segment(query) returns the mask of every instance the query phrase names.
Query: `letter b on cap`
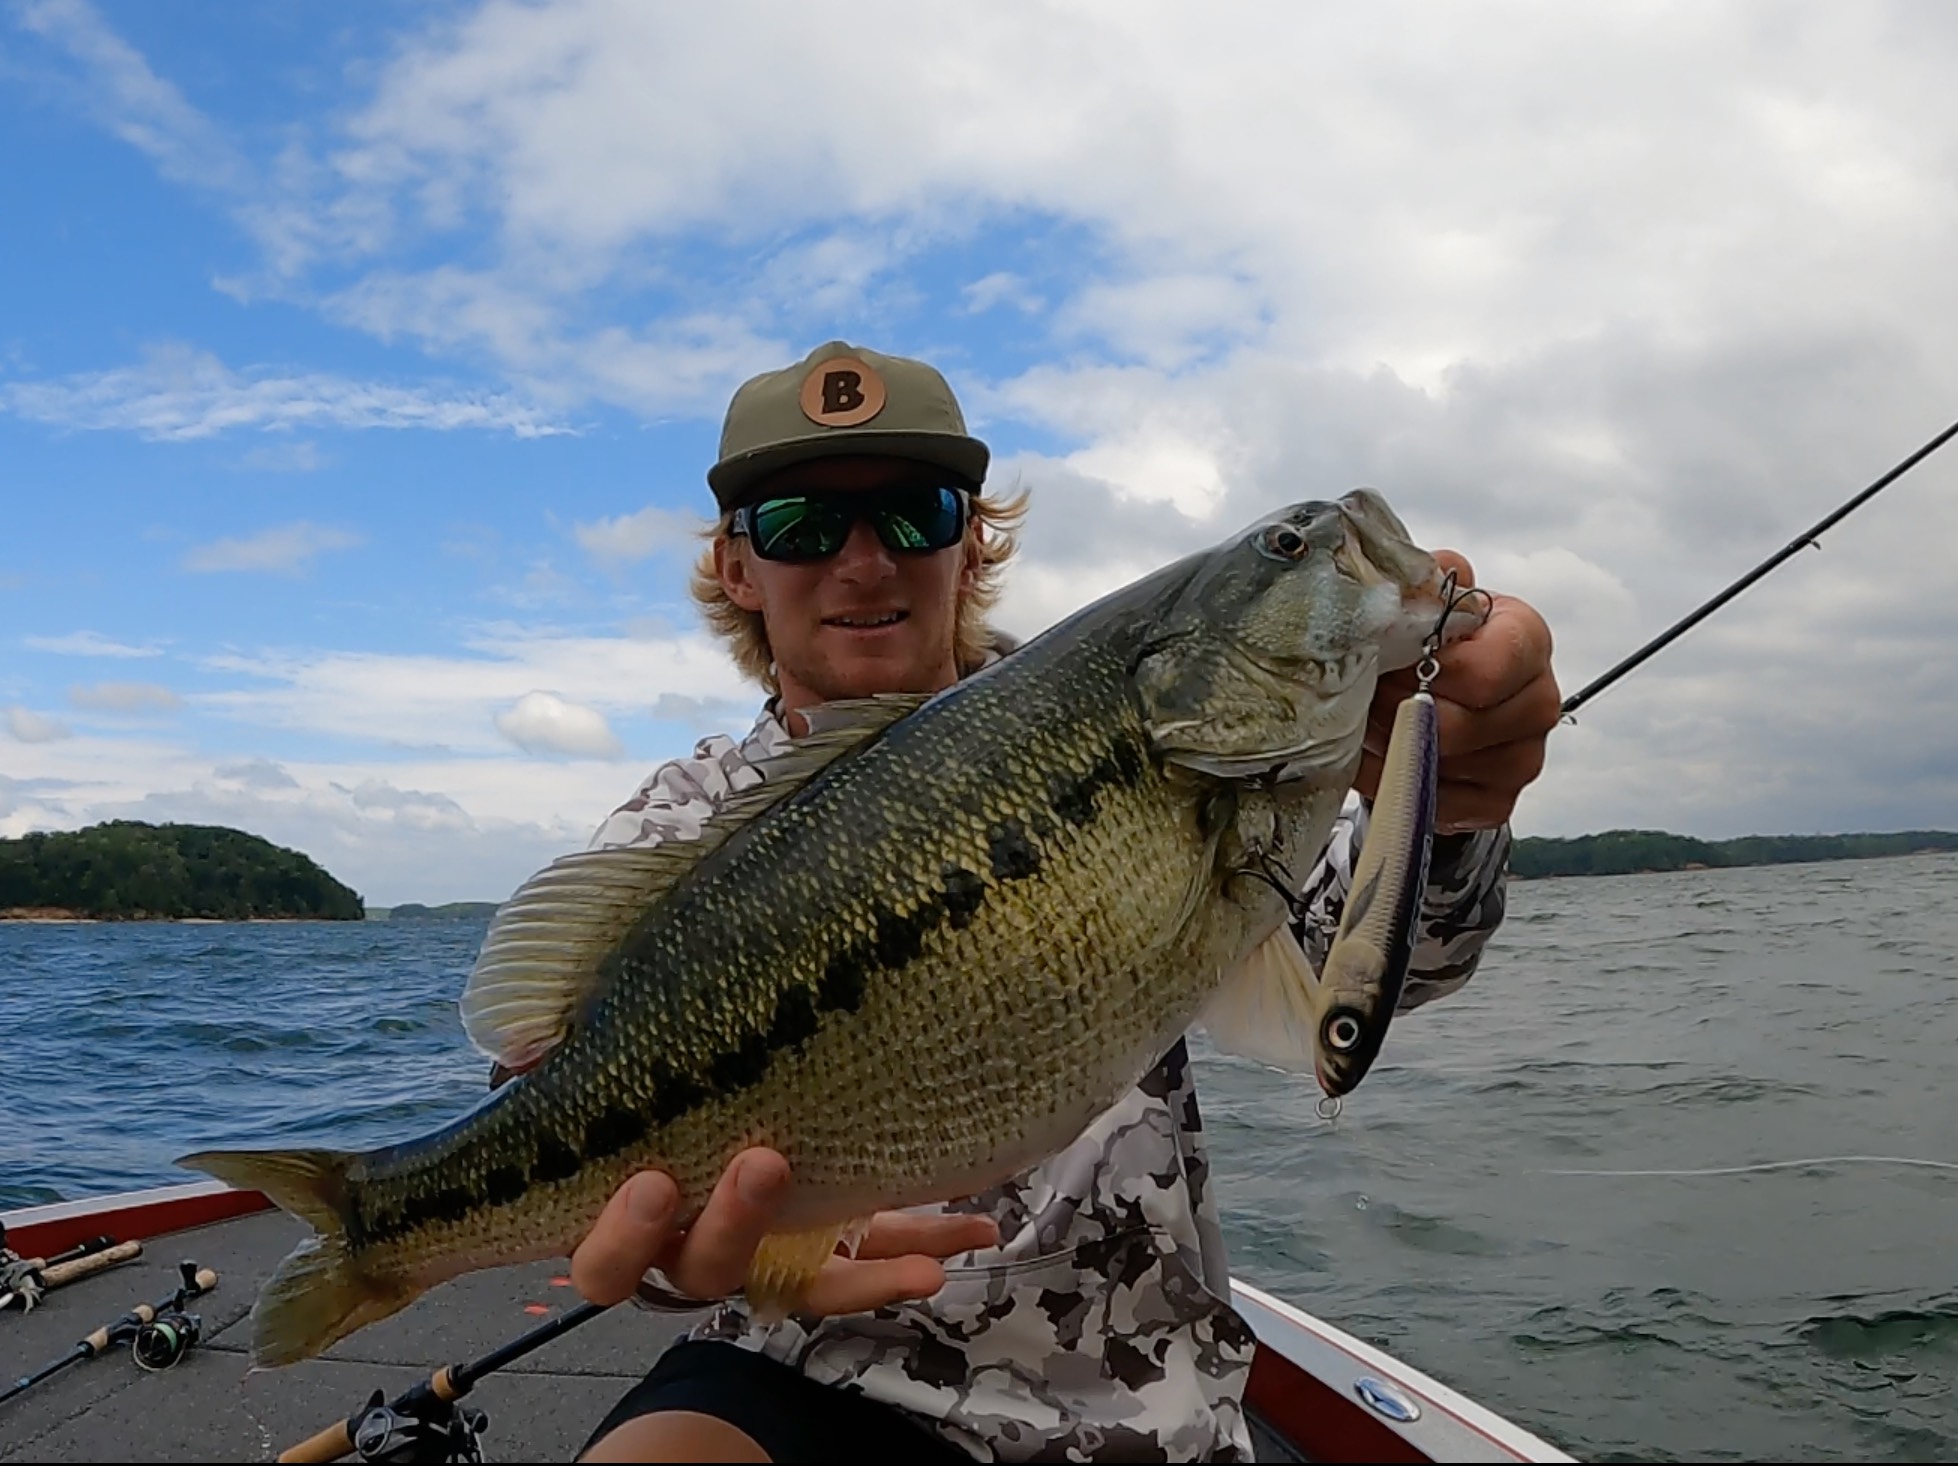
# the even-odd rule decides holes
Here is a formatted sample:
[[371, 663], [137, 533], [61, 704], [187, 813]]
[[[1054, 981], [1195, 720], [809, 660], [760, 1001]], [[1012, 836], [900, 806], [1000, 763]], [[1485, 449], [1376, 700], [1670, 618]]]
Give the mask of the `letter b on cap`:
[[824, 427], [851, 427], [869, 421], [882, 411], [887, 402], [887, 391], [881, 376], [865, 362], [851, 357], [835, 357], [816, 365], [805, 378], [798, 398], [805, 417]]

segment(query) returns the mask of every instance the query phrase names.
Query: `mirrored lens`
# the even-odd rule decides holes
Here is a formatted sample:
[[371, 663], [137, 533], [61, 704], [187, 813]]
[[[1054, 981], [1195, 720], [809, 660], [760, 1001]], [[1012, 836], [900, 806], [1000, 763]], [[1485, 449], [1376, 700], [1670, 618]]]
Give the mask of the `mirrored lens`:
[[857, 517], [868, 517], [885, 548], [895, 553], [929, 553], [955, 545], [965, 529], [965, 499], [958, 489], [932, 486], [829, 496], [805, 495], [762, 500], [746, 512], [746, 529], [763, 558], [792, 561], [818, 560], [841, 550]]
[[847, 538], [852, 520], [829, 501], [805, 497], [765, 500], [753, 507], [752, 535], [758, 552], [766, 558], [798, 560], [821, 558], [838, 552]]
[[879, 497], [880, 502], [871, 512], [883, 543], [891, 550], [920, 552], [944, 549], [957, 540], [963, 528], [962, 500], [954, 489], [940, 488], [894, 491]]

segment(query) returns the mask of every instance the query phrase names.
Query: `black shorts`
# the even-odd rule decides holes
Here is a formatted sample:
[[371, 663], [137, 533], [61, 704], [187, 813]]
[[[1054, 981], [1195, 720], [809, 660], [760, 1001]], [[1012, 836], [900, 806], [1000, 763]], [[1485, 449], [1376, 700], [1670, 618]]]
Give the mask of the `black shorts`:
[[721, 1419], [750, 1436], [775, 1463], [814, 1462], [972, 1463], [973, 1457], [897, 1408], [870, 1399], [851, 1387], [822, 1385], [793, 1368], [728, 1342], [689, 1340], [672, 1345], [643, 1379], [629, 1390], [586, 1440], [581, 1455], [612, 1430], [631, 1419], [665, 1411], [690, 1411]]

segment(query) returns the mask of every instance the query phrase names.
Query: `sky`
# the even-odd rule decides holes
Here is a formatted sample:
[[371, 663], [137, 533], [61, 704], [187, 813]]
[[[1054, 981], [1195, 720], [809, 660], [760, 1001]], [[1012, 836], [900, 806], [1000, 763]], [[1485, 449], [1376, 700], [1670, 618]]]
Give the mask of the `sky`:
[[[397, 5], [245, 0], [190, 11], [106, 0], [0, 0], [0, 836], [127, 818], [225, 823], [305, 851], [375, 904], [499, 898], [591, 832], [658, 762], [750, 722], [759, 698], [702, 629], [685, 594], [725, 401], [739, 383], [834, 338], [938, 364], [994, 452], [993, 485], [1028, 487], [1034, 505], [998, 618], [1019, 635], [1280, 505], [1375, 486], [1425, 544], [1466, 553], [1483, 585], [1528, 599], [1552, 626], [1558, 680], [1571, 692], [1736, 578], [1958, 416], [1958, 8], [1930, 3], [1301, 4], [671, 5], [595, 0]], [[1958, 827], [1958, 447], [1954, 445], [1561, 726], [1513, 821], [1522, 835], [1637, 827], [1703, 835]]]

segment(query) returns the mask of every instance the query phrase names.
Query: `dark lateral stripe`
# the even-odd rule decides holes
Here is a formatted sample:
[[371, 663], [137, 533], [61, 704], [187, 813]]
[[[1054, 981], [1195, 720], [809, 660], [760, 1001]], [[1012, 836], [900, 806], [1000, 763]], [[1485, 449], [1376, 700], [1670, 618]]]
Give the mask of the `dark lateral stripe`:
[[[1030, 809], [999, 821], [987, 831], [987, 876], [952, 861], [941, 867], [941, 889], [925, 895], [909, 911], [883, 906], [870, 912], [871, 932], [830, 953], [814, 985], [792, 981], [778, 992], [766, 1028], [749, 1030], [736, 1045], [706, 1060], [706, 1073], [695, 1079], [659, 1062], [648, 1073], [652, 1095], [649, 1125], [667, 1125], [715, 1098], [731, 1096], [762, 1082], [776, 1055], [800, 1047], [818, 1032], [824, 1013], [853, 1013], [861, 1009], [874, 973], [900, 970], [921, 958], [932, 934], [944, 926], [961, 931], [973, 924], [996, 883], [1031, 878], [1043, 868], [1041, 844], [1067, 825], [1083, 827], [1099, 815], [1099, 797], [1106, 789], [1135, 786], [1147, 768], [1146, 756], [1136, 743], [1124, 739], [1101, 750], [1085, 774], [1057, 776], [1047, 786], [1051, 810]], [[584, 1136], [583, 1153], [596, 1159], [614, 1140], [613, 1132], [595, 1121]], [[620, 1119], [618, 1134], [626, 1133], [626, 1120]]]
[[867, 973], [864, 957], [853, 949], [846, 948], [833, 954], [828, 960], [817, 990], [816, 1005], [820, 1011], [856, 1011], [860, 1006], [866, 989]]
[[987, 889], [982, 879], [975, 873], [961, 866], [947, 862], [943, 869], [943, 887], [941, 898], [949, 923], [956, 931], [966, 928], [983, 905]]
[[519, 1200], [528, 1189], [528, 1182], [521, 1169], [515, 1166], [505, 1165], [491, 1170], [485, 1178], [485, 1197], [492, 1205], [507, 1205]]
[[621, 1105], [613, 1104], [588, 1123], [583, 1134], [580, 1149], [585, 1158], [597, 1160], [619, 1153], [644, 1138], [649, 1128], [646, 1116]]
[[451, 1185], [431, 1193], [416, 1194], [407, 1199], [400, 1214], [400, 1223], [403, 1230], [412, 1229], [433, 1222], [460, 1222], [477, 1206], [477, 1199], [467, 1188]]
[[719, 1053], [710, 1064], [709, 1077], [715, 1088], [724, 1094], [731, 1094], [756, 1085], [765, 1076], [770, 1056], [766, 1035], [752, 1030], [742, 1036], [739, 1047]]
[[885, 910], [877, 914], [871, 950], [877, 965], [885, 970], [894, 970], [914, 961], [922, 954], [926, 938], [938, 927], [946, 912], [937, 901], [928, 901], [913, 912], [906, 914]]
[[570, 1178], [577, 1173], [582, 1163], [579, 1154], [561, 1139], [547, 1133], [539, 1138], [537, 1151], [530, 1173], [532, 1183], [552, 1183]]
[[771, 1051], [795, 1047], [816, 1033], [818, 1025], [815, 997], [811, 989], [801, 984], [793, 984], [783, 990], [778, 999], [766, 1040]]
[[1033, 843], [1024, 824], [1019, 818], [1009, 816], [988, 830], [988, 853], [993, 875], [1000, 881], [1028, 878], [1037, 873], [1041, 865], [1040, 851]]
[[1065, 773], [1050, 777], [1048, 792], [1054, 812], [1067, 822], [1080, 828], [1090, 824], [1099, 812], [1098, 797], [1105, 790], [1112, 788], [1133, 788], [1139, 780], [1146, 766], [1146, 761], [1140, 749], [1131, 741], [1122, 739], [1101, 752], [1084, 775]]
[[651, 1068], [649, 1076], [653, 1088], [652, 1119], [655, 1124], [664, 1125], [679, 1119], [710, 1097], [708, 1091], [690, 1077], [674, 1070], [665, 1063], [656, 1061]]

